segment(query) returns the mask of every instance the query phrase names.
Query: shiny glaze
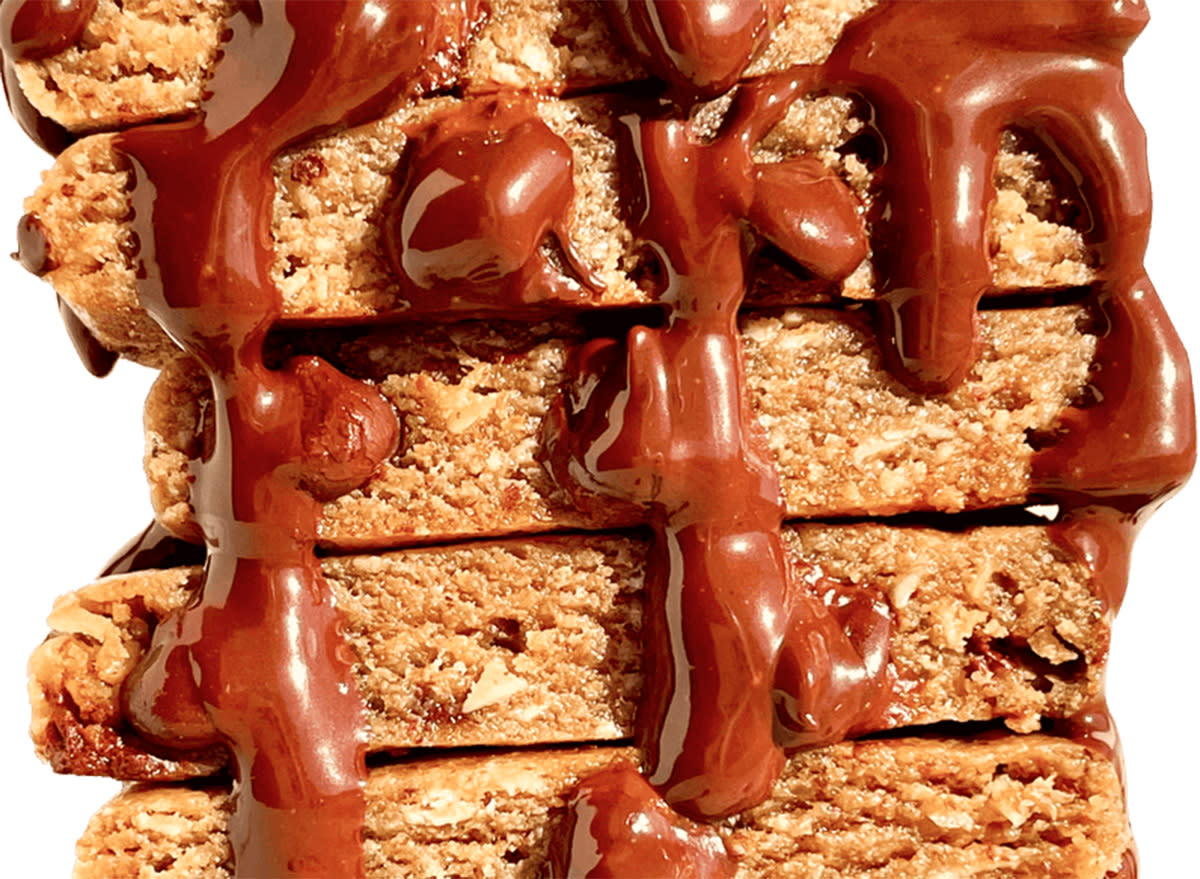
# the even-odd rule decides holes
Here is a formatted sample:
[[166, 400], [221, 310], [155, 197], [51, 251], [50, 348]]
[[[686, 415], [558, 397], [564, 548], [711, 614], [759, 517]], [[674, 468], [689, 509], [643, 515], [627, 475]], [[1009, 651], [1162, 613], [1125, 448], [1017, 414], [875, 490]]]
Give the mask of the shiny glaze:
[[[1126, 783], [1125, 767], [1120, 739], [1116, 724], [1105, 699], [1102, 695], [1098, 700], [1085, 706], [1072, 717], [1051, 720], [1047, 725], [1046, 732], [1068, 738], [1086, 747], [1114, 765], [1124, 790]], [[1139, 864], [1136, 847], [1132, 847], [1122, 854], [1121, 864], [1117, 869], [1107, 874], [1106, 879], [1137, 879], [1139, 872]]]
[[4, 55], [3, 70], [4, 88], [10, 110], [22, 128], [34, 142], [55, 156], [75, 140], [74, 135], [38, 112], [23, 94], [16, 75], [15, 64], [22, 61], [35, 61], [58, 53], [76, 44], [82, 35], [96, 7], [96, 0], [5, 0], [0, 6], [0, 50]]
[[814, 73], [813, 88], [856, 96], [869, 106], [872, 127], [885, 149], [872, 238], [882, 297], [880, 333], [894, 373], [917, 388], [936, 392], [956, 385], [973, 363], [976, 304], [992, 284], [985, 225], [994, 196], [993, 167], [1002, 131], [1016, 128], [1045, 145], [1080, 192], [1087, 214], [1086, 236], [1098, 266], [1092, 299], [1103, 324], [1091, 382], [1095, 404], [1073, 408], [1061, 421], [1061, 436], [1034, 458], [1034, 488], [1039, 497], [1061, 505], [1061, 517], [1052, 530], [1061, 547], [1093, 568], [1098, 591], [1114, 610], [1123, 598], [1133, 537], [1146, 515], [1188, 478], [1196, 457], [1195, 412], [1188, 359], [1143, 267], [1152, 207], [1143, 132], [1124, 95], [1121, 57], [1149, 19], [1142, 0], [927, 0], [921, 3], [885, 2], [849, 25], [829, 60]]
[[[566, 824], [557, 829], [551, 841], [548, 869], [550, 875], [572, 879], [598, 875], [628, 877], [652, 876], [656, 879], [733, 879], [736, 869], [727, 854], [722, 839], [712, 827], [683, 819], [660, 800], [636, 766], [625, 764], [607, 768], [582, 781], [568, 803]], [[600, 848], [589, 843], [600, 838], [617, 843]]]
[[[61, 297], [57, 298], [57, 306], [67, 334], [82, 363], [91, 374], [101, 378], [111, 372], [119, 356], [102, 345], [91, 331]], [[17, 236], [18, 248], [15, 257], [22, 267], [34, 275], [42, 276], [54, 269], [54, 263], [43, 228], [36, 215], [24, 214], [18, 223]]]
[[17, 250], [14, 257], [25, 270], [39, 277], [43, 276], [54, 268], [54, 263], [50, 255], [49, 244], [40, 220], [34, 214], [24, 214], [19, 220], [17, 230]]
[[150, 570], [203, 565], [205, 558], [205, 548], [185, 541], [176, 537], [155, 520], [129, 541], [105, 564], [100, 573], [101, 577], [127, 574]]
[[[414, 135], [401, 171], [400, 195], [385, 221], [385, 244], [401, 286], [404, 308], [414, 313], [509, 311], [537, 303], [580, 304], [604, 286], [580, 257], [565, 227], [574, 196], [572, 150], [537, 114], [534, 99], [508, 94], [464, 102]], [[543, 254], [542, 245], [551, 234], [575, 279], [567, 277]]]
[[120, 355], [106, 348], [60, 296], [57, 301], [60, 316], [68, 336], [82, 364], [93, 376], [103, 377], [111, 373]]
[[216, 445], [204, 460], [193, 462], [192, 504], [209, 549], [199, 602], [164, 621], [125, 690], [126, 707], [138, 731], [153, 743], [184, 749], [220, 742], [229, 746], [238, 782], [230, 828], [238, 877], [362, 877], [365, 764], [364, 709], [353, 678], [343, 624], [313, 553], [322, 502], [360, 485], [395, 448], [400, 434], [394, 412], [378, 393], [315, 358], [298, 357], [273, 370], [263, 363], [263, 338], [281, 312], [280, 296], [270, 280], [272, 163], [278, 153], [299, 140], [371, 119], [451, 78], [469, 13], [463, 6], [408, 3], [293, 2], [239, 5], [229, 22], [230, 36], [198, 115], [182, 122], [143, 126], [117, 134], [115, 145], [132, 167], [139, 294], [146, 309], [182, 348], [204, 364], [214, 388]]
[[[1062, 424], [1064, 436], [1036, 455], [1033, 478], [1038, 494], [1061, 505], [1053, 533], [1063, 548], [1091, 568], [1098, 592], [1112, 611], [1121, 602], [1133, 533], [1145, 514], [1186, 479], [1195, 460], [1195, 420], [1187, 358], [1142, 269], [1150, 207], [1142, 133], [1123, 95], [1121, 57], [1147, 20], [1139, 0], [887, 0], [849, 25], [826, 63], [797, 71], [781, 102], [803, 92], [851, 95], [864, 107], [883, 154], [872, 220], [873, 259], [880, 290], [878, 329], [887, 364], [895, 375], [921, 392], [939, 393], [957, 386], [975, 362], [976, 305], [993, 284], [986, 231], [1001, 134], [1015, 127], [1042, 142], [1078, 186], [1089, 214], [1088, 235], [1099, 265], [1095, 306], [1110, 324], [1099, 340], [1094, 406], [1072, 408]], [[638, 730], [656, 793], [687, 814], [716, 817], [765, 796], [779, 764], [761, 725], [763, 675], [779, 655], [775, 684], [790, 671], [786, 647], [798, 637], [779, 625], [791, 587], [777, 554], [776, 485], [738, 391], [740, 354], [731, 328], [747, 248], [743, 191], [756, 180], [747, 163], [724, 158], [717, 174], [680, 122], [626, 120], [642, 185], [629, 200], [635, 231], [659, 259], [668, 306], [666, 328], [637, 327], [624, 343], [597, 342], [578, 359], [578, 389], [568, 403], [556, 473], [588, 504], [588, 493], [643, 505], [657, 536], [648, 571], [647, 688]], [[671, 23], [651, 2], [608, 7], [632, 49], [684, 97], [705, 92], [693, 70], [743, 71], [756, 45], [744, 40], [716, 63], [700, 47], [710, 3]], [[630, 844], [593, 817], [570, 845], [603, 852]], [[1104, 712], [1077, 717], [1068, 733], [1106, 747]], [[826, 657], [805, 656], [791, 673], [812, 680], [831, 667]], [[759, 83], [743, 87], [730, 114], [736, 121], [749, 93], [761, 93]], [[858, 645], [887, 633], [879, 624], [858, 629]], [[583, 876], [618, 876], [601, 861]], [[812, 739], [825, 742], [849, 731], [854, 723]], [[759, 220], [753, 228], [770, 236], [771, 222]], [[732, 747], [733, 737], [758, 760]], [[721, 700], [723, 686], [741, 694]]]
[[610, 22], [624, 43], [649, 70], [663, 79], [685, 100], [720, 95], [734, 85], [768, 40], [773, 29], [782, 17], [785, 0], [616, 0], [602, 4]]
[[61, 52], [77, 44], [96, 9], [97, 0], [23, 0], [8, 0], [0, 5], [0, 46], [6, 57], [15, 61], [38, 60]]
[[[783, 510], [779, 481], [763, 436], [748, 407], [737, 321], [749, 263], [761, 239], [770, 240], [818, 276], [836, 278], [853, 271], [867, 254], [865, 231], [851, 192], [815, 160], [802, 158], [758, 170], [749, 152], [801, 93], [797, 79], [777, 75], [742, 88], [715, 140], [703, 144], [683, 121], [632, 114], [623, 115], [619, 141], [631, 226], [665, 281], [659, 297], [667, 310], [663, 326], [634, 326], [623, 342], [610, 339], [588, 343], [576, 358], [574, 388], [556, 415], [549, 449], [552, 472], [582, 505], [617, 502], [641, 508], [655, 535], [647, 559], [643, 662], [645, 685], [635, 728], [651, 791], [664, 802], [638, 806], [664, 815], [668, 806], [692, 819], [715, 819], [742, 811], [767, 797], [791, 748], [831, 741], [877, 721], [887, 703], [886, 652], [890, 619], [887, 609], [854, 595], [825, 603], [811, 578], [795, 577], [780, 535]], [[603, 835], [631, 821], [575, 815], [576, 825], [592, 829], [571, 839], [600, 853], [584, 876], [620, 876], [629, 846], [637, 846], [644, 863], [670, 860], [657, 833], [633, 839]], [[633, 802], [622, 776], [588, 779], [582, 804], [624, 808]], [[558, 859], [577, 865], [584, 853]], [[616, 783], [622, 791], [602, 793], [603, 786]]]
[[[883, 155], [871, 229], [882, 303], [877, 324], [890, 369], [917, 390], [936, 393], [955, 386], [973, 364], [976, 303], [992, 284], [985, 229], [1001, 132], [1015, 127], [1045, 144], [1083, 194], [1098, 270], [1094, 305], [1107, 324], [1098, 349], [1094, 404], [1073, 409], [1033, 465], [1038, 496], [1061, 506], [1054, 532], [1063, 548], [1089, 566], [1111, 611], [1121, 602], [1135, 528], [1190, 473], [1196, 450], [1188, 363], [1142, 268], [1150, 212], [1142, 135], [1122, 95], [1120, 57], [1146, 21], [1137, 0], [888, 0], [850, 25], [828, 62], [743, 86], [717, 139], [704, 144], [679, 117], [695, 99], [722, 93], [744, 74], [779, 14], [780, 3], [650, 2], [605, 5], [615, 29], [650, 70], [665, 79], [676, 105], [637, 106], [619, 122], [629, 224], [657, 267], [663, 322], [590, 343], [575, 358], [576, 382], [554, 418], [549, 467], [580, 505], [622, 503], [641, 510], [655, 537], [647, 567], [646, 694], [637, 719], [648, 777], [624, 767], [583, 781], [554, 850], [554, 875], [617, 876], [656, 861], [699, 877], [733, 873], [713, 833], [681, 816], [721, 818], [766, 797], [788, 751], [874, 728], [887, 704], [888, 609], [811, 571], [792, 571], [781, 543], [779, 481], [746, 401], [736, 323], [750, 260], [765, 239], [820, 277], [841, 279], [868, 255], [864, 225], [846, 188], [811, 158], [755, 167], [749, 149], [805, 93], [837, 93], [860, 100]], [[195, 507], [210, 548], [202, 603], [162, 626], [127, 698], [144, 736], [185, 748], [223, 740], [233, 747], [242, 784], [233, 828], [239, 875], [360, 875], [362, 727], [338, 620], [312, 557], [318, 503], [362, 481], [398, 441], [394, 418], [379, 396], [311, 357], [268, 371], [261, 361], [262, 338], [280, 311], [269, 277], [270, 161], [289, 143], [382, 113], [389, 105], [449, 80], [443, 66], [473, 13], [421, 4], [388, 3], [382, 32], [363, 17], [364, 4], [293, 3], [239, 5], [226, 54], [199, 118], [122, 133], [118, 144], [134, 165], [145, 307], [210, 371], [218, 407], [217, 451], [196, 467]], [[572, 197], [569, 152], [525, 100], [503, 96], [471, 103], [415, 136], [390, 222], [390, 251], [413, 312], [500, 309], [540, 298], [569, 302], [599, 289], [564, 234]], [[1096, 709], [1060, 725], [1062, 732], [1113, 755], [1107, 712]], [[539, 250], [546, 236], [555, 238], [575, 278], [560, 277]], [[274, 683], [250, 692], [239, 679], [250, 666]], [[415, 18], [429, 26], [419, 50], [404, 41]], [[28, 29], [8, 23], [9, 47], [27, 39]], [[441, 174], [465, 183], [430, 195]], [[1117, 875], [1136, 875], [1131, 855]], [[318, 750], [337, 756], [316, 766]]]
[[[939, 392], [959, 383], [975, 356], [975, 311], [979, 298], [992, 284], [986, 233], [989, 208], [995, 197], [993, 167], [1003, 131], [1012, 127], [1032, 133], [1061, 156], [1080, 162], [1079, 174], [1100, 168], [1115, 191], [1135, 183], [1121, 169], [1135, 170], [1140, 130], [1123, 106], [1121, 55], [1145, 22], [1144, 5], [1126, 0], [924, 0], [920, 2], [884, 2], [849, 25], [826, 63], [812, 72], [814, 89], [853, 96], [867, 105], [870, 126], [884, 147], [872, 237], [877, 282], [887, 307], [881, 310], [881, 333], [895, 373], [922, 390]], [[1103, 133], [1115, 121], [1122, 140], [1111, 150]], [[1136, 223], [1148, 223], [1148, 214], [1137, 214]]]

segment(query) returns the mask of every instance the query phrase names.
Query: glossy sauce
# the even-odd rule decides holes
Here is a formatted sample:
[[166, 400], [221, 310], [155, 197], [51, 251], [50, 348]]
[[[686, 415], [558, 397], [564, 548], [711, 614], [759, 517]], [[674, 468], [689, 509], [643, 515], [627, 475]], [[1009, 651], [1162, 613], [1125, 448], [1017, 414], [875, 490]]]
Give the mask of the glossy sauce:
[[[297, 141], [371, 119], [452, 79], [471, 13], [461, 4], [292, 2], [239, 4], [228, 23], [229, 37], [199, 114], [187, 121], [139, 127], [117, 134], [116, 146], [132, 166], [139, 294], [146, 309], [182, 348], [204, 364], [214, 388], [217, 439], [211, 455], [196, 465], [192, 504], [209, 548], [202, 593], [196, 604], [164, 621], [125, 691], [128, 712], [142, 736], [166, 746], [188, 749], [221, 742], [230, 748], [238, 781], [230, 827], [238, 877], [361, 877], [366, 738], [363, 706], [350, 671], [352, 659], [340, 618], [313, 553], [321, 502], [358, 486], [394, 451], [399, 436], [395, 414], [378, 393], [314, 358], [295, 358], [277, 370], [267, 369], [262, 354], [264, 336], [281, 313], [280, 297], [270, 279], [272, 162], [279, 152]], [[16, 27], [45, 4], [8, 2], [13, 45], [22, 45]]]
[[30, 138], [49, 153], [56, 155], [75, 141], [75, 136], [37, 111], [21, 91], [14, 65], [20, 61], [38, 60], [58, 53], [78, 42], [95, 10], [97, 0], [56, 0], [49, 2], [34, 0], [8, 0], [0, 5], [0, 49], [3, 53], [3, 84], [10, 111]]
[[[628, 196], [635, 234], [659, 259], [668, 307], [666, 328], [635, 327], [624, 343], [595, 343], [577, 363], [577, 391], [566, 406], [557, 474], [583, 496], [597, 493], [644, 506], [656, 536], [648, 571], [646, 636], [650, 662], [638, 730], [654, 795], [692, 817], [719, 818], [765, 797], [781, 767], [778, 745], [787, 743], [788, 713], [771, 735], [763, 728], [765, 679], [779, 708], [797, 695], [820, 693], [821, 675], [839, 664], [836, 656], [803, 656], [793, 669], [789, 646], [812, 636], [784, 625], [787, 603], [805, 601], [778, 553], [778, 488], [745, 409], [734, 323], [752, 231], [779, 243], [771, 218], [748, 222], [746, 189], [763, 183], [739, 153], [717, 156], [739, 124], [767, 112], [741, 135], [750, 145], [779, 117], [770, 108], [806, 93], [846, 95], [859, 101], [882, 148], [871, 240], [880, 298], [877, 326], [887, 365], [897, 377], [923, 393], [942, 393], [959, 384], [975, 362], [977, 302], [993, 285], [986, 230], [996, 156], [1005, 130], [1018, 129], [1042, 141], [1077, 184], [1090, 214], [1089, 239], [1099, 266], [1094, 305], [1109, 323], [1098, 344], [1094, 405], [1069, 410], [1060, 440], [1038, 453], [1034, 465], [1035, 492], [1061, 507], [1053, 533], [1065, 550], [1091, 568], [1098, 593], [1114, 612], [1124, 592], [1132, 537], [1147, 512], [1185, 481], [1196, 460], [1195, 421], [1187, 359], [1143, 270], [1150, 204], [1142, 134], [1123, 94], [1121, 57], [1147, 21], [1143, 4], [1125, 0], [930, 0], [920, 3], [886, 1], [850, 24], [825, 64], [799, 70], [773, 100], [768, 79], [741, 87], [724, 136], [702, 147], [679, 121], [625, 118], [641, 188]], [[709, 81], [725, 83], [748, 64], [760, 43], [743, 38], [726, 58], [714, 62], [705, 29], [719, 0], [688, 6], [652, 2], [608, 6], [620, 32], [686, 109]], [[835, 740], [869, 719], [883, 688], [868, 645], [878, 642], [886, 660], [887, 610], [879, 607], [835, 634], [834, 616], [818, 603], [807, 625], [860, 658], [856, 686], [813, 702], [848, 707], [849, 720], [797, 740], [805, 745]], [[555, 845], [604, 853], [640, 846], [647, 860], [662, 856], [663, 838], [628, 839], [607, 822], [577, 816]], [[1112, 756], [1111, 718], [1099, 707], [1061, 730]], [[618, 878], [621, 870], [602, 857], [558, 875]], [[836, 279], [855, 267], [834, 248], [816, 272]], [[604, 780], [584, 782], [591, 804]], [[1136, 872], [1136, 859], [1127, 855], [1120, 876]], [[582, 862], [556, 850], [555, 864]], [[817, 255], [837, 238], [814, 240]], [[803, 201], [795, 217], [821, 208]]]
[[[119, 355], [105, 348], [90, 330], [61, 297], [57, 297], [57, 306], [69, 339], [86, 369], [94, 376], [102, 377], [108, 374], [115, 365]], [[37, 217], [26, 213], [19, 221], [17, 232], [18, 249], [14, 256], [26, 271], [41, 277], [55, 267], [43, 229]]]
[[451, 78], [468, 11], [454, 4], [293, 2], [242, 5], [230, 22], [232, 33], [199, 116], [186, 122], [142, 127], [118, 135], [117, 146], [135, 168], [134, 208], [140, 241], [140, 295], [146, 308], [175, 341], [204, 365], [214, 386], [217, 440], [211, 457], [194, 466], [193, 507], [209, 548], [201, 603], [159, 626], [147, 658], [126, 689], [128, 708], [140, 731], [152, 740], [192, 747], [214, 739], [230, 745], [238, 781], [230, 830], [238, 876], [362, 876], [366, 729], [342, 622], [313, 553], [322, 502], [360, 485], [395, 449], [400, 434], [394, 411], [376, 392], [315, 358], [294, 358], [278, 370], [266, 369], [261, 351], [265, 335], [281, 312], [280, 296], [270, 280], [273, 161], [278, 152], [303, 139], [374, 118]]
[[[536, 115], [536, 101], [526, 96], [505, 94], [464, 101], [413, 135], [406, 162], [401, 165], [400, 195], [388, 214], [385, 226], [385, 243], [400, 285], [404, 309], [416, 314], [509, 312], [540, 304], [572, 305], [586, 303], [604, 287], [580, 256], [565, 229], [574, 197], [573, 156], [570, 146]], [[573, 276], [552, 264], [542, 247], [551, 235]]]
[[[741, 812], [767, 796], [789, 752], [879, 727], [888, 702], [888, 607], [792, 565], [782, 544], [780, 483], [745, 391], [737, 318], [754, 254], [768, 241], [821, 279], [841, 280], [871, 255], [882, 295], [876, 324], [890, 370], [917, 390], [939, 394], [960, 382], [974, 362], [976, 305], [992, 285], [985, 227], [1001, 133], [1014, 127], [1042, 142], [1080, 188], [1098, 268], [1093, 303], [1108, 325], [1100, 340], [1093, 404], [1070, 410], [1058, 441], [1039, 451], [1033, 467], [1038, 498], [1059, 504], [1056, 539], [1090, 568], [1111, 611], [1121, 603], [1131, 539], [1146, 513], [1188, 477], [1196, 454], [1188, 362], [1143, 270], [1150, 198], [1140, 130], [1122, 94], [1121, 55], [1146, 22], [1143, 4], [1126, 0], [888, 0], [850, 25], [828, 61], [742, 85], [716, 138], [704, 142], [684, 119], [695, 101], [724, 92], [741, 77], [782, 13], [780, 2], [618, 2], [604, 7], [629, 49], [666, 83], [668, 101], [631, 102], [618, 121], [626, 217], [655, 275], [663, 321], [588, 344], [574, 357], [575, 382], [554, 416], [546, 465], [580, 505], [620, 503], [639, 509], [655, 537], [648, 557], [643, 698], [636, 724], [645, 777], [625, 766], [583, 781], [551, 850], [554, 875], [624, 877], [633, 865], [666, 864], [679, 875], [727, 878], [735, 868], [705, 821]], [[223, 741], [233, 750], [239, 783], [232, 828], [238, 876], [362, 876], [363, 714], [338, 616], [312, 553], [321, 502], [360, 485], [399, 442], [394, 414], [378, 394], [315, 358], [296, 358], [275, 371], [263, 365], [262, 341], [281, 309], [270, 275], [271, 163], [280, 150], [450, 84], [475, 11], [453, 4], [292, 2], [238, 5], [222, 60], [197, 118], [122, 132], [117, 144], [134, 169], [142, 303], [169, 334], [207, 367], [217, 404], [216, 450], [195, 466], [194, 508], [209, 547], [202, 601], [162, 625], [128, 692], [129, 710], [146, 738], [185, 749]], [[540, 120], [531, 99], [503, 95], [466, 102], [414, 134], [387, 220], [387, 245], [410, 313], [477, 312], [589, 301], [602, 289], [565, 234], [573, 197], [570, 148]], [[825, 92], [855, 97], [883, 151], [869, 239], [856, 198], [811, 157], [755, 166], [749, 151], [796, 99]], [[77, 39], [86, 4], [69, 4], [45, 34], [27, 25], [29, 2], [3, 5], [7, 60]], [[1106, 713], [1097, 708], [1059, 731], [1111, 752]], [[561, 266], [546, 257], [545, 240], [558, 244]], [[1136, 875], [1131, 855], [1118, 875]]]
[[185, 541], [176, 537], [154, 519], [143, 531], [136, 535], [107, 562], [100, 572], [101, 577], [133, 573], [142, 571], [203, 565], [205, 558], [205, 548]]
[[[782, 169], [757, 174], [749, 150], [779, 119], [798, 94], [796, 81], [785, 76], [767, 78], [741, 90], [717, 139], [702, 144], [681, 121], [624, 115], [619, 141], [635, 235], [660, 263], [666, 318], [663, 327], [636, 326], [623, 342], [602, 339], [585, 347], [579, 358], [576, 388], [558, 417], [562, 432], [551, 453], [559, 479], [586, 504], [598, 497], [642, 507], [655, 534], [647, 564], [646, 615], [643, 623], [645, 687], [636, 730], [650, 782], [674, 809], [697, 820], [737, 814], [765, 797], [783, 765], [785, 747], [835, 740], [884, 707], [884, 655], [865, 660], [842, 624], [793, 573], [780, 536], [783, 508], [778, 478], [760, 430], [748, 408], [736, 320], [757, 238], [751, 217], [761, 216], [775, 244], [822, 277], [842, 277], [867, 255], [866, 232], [846, 186], [811, 158], [793, 159]], [[886, 646], [888, 615], [868, 602], [856, 614], [871, 617], [860, 626]], [[808, 700], [813, 690], [835, 698]]]

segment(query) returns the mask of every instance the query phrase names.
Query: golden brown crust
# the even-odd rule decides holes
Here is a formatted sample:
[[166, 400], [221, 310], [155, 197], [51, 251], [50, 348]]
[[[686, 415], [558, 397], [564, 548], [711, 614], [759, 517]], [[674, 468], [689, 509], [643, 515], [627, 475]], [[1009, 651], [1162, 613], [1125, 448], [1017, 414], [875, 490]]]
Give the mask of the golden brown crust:
[[[925, 879], [937, 875], [982, 879], [999, 875], [1056, 879], [1100, 879], [1118, 868], [1130, 842], [1116, 770], [1107, 759], [1074, 742], [1037, 736], [967, 740], [911, 739], [841, 744], [795, 756], [768, 801], [718, 829], [738, 864], [738, 879], [787, 875], [840, 879], [868, 875], [882, 879]], [[594, 770], [636, 756], [623, 749], [528, 752], [416, 761], [374, 770], [368, 783], [364, 852], [369, 879], [436, 876], [518, 879], [540, 875], [550, 837], [576, 781]], [[130, 790], [99, 811], [81, 841], [76, 879], [227, 879], [231, 874], [225, 829], [229, 800], [223, 791], [154, 786]]]

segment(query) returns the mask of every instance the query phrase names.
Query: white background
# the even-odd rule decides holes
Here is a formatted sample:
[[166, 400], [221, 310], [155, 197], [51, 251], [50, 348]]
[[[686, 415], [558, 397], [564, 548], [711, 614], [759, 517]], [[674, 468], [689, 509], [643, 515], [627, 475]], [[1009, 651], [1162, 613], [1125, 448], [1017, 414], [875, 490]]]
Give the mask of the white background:
[[[0, 645], [0, 788], [8, 818], [0, 824], [7, 875], [44, 879], [70, 876], [74, 842], [94, 809], [118, 789], [116, 782], [56, 776], [34, 758], [26, 733], [28, 720], [24, 668], [29, 653], [45, 634], [45, 619], [55, 595], [85, 584], [115, 550], [149, 521], [150, 509], [141, 468], [141, 403], [152, 376], [149, 371], [124, 362], [103, 382], [86, 375], [61, 329], [51, 290], [6, 259], [0, 259], [0, 304], [6, 329], [0, 336], [0, 446], [3, 615]], [[1142, 857], [1143, 879], [1177, 879], [1196, 875], [1196, 791], [1200, 789], [1200, 764], [1195, 755], [1200, 684], [1200, 557], [1200, 487], [1192, 484], [1158, 513], [1139, 537], [1130, 588], [1117, 627], [1109, 677], [1110, 701], [1125, 743], [1132, 817]], [[1200, 5], [1183, 0], [1154, 1], [1154, 20], [1127, 60], [1129, 92], [1149, 133], [1156, 202], [1156, 223], [1149, 259], [1150, 272], [1194, 359], [1200, 360], [1200, 304], [1197, 297], [1198, 253], [1196, 122], [1185, 113], [1195, 106], [1195, 38], [1200, 29]], [[0, 112], [0, 230], [15, 229], [22, 198], [36, 187], [37, 173], [51, 161], [25, 141], [7, 115]], [[15, 234], [0, 231], [0, 253], [15, 250]]]

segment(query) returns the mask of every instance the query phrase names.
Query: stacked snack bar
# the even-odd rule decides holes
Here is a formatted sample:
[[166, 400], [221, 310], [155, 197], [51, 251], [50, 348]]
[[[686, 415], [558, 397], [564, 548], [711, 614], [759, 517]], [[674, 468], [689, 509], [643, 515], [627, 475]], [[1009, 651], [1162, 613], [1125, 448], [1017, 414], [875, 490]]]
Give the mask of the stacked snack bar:
[[[1130, 538], [1141, 515], [1186, 477], [1195, 450], [1186, 363], [1140, 266], [1149, 206], [1135, 126], [1120, 95], [1120, 53], [1145, 21], [1125, 5], [932, 2], [793, 6], [646, 5], [525, 10], [311, 3], [196, 11], [171, 21], [202, 45], [213, 21], [225, 21], [223, 59], [189, 91], [185, 69], [117, 77], [97, 110], [54, 98], [63, 122], [121, 129], [71, 146], [28, 206], [21, 255], [65, 296], [99, 371], [111, 350], [163, 367], [147, 408], [148, 468], [160, 521], [179, 538], [208, 544], [207, 567], [146, 570], [138, 554], [55, 608], [53, 637], [34, 655], [35, 739], [60, 769], [157, 782], [213, 777], [212, 790], [164, 786], [128, 793], [99, 815], [82, 843], [80, 875], [422, 875], [629, 874], [660, 862], [683, 875], [764, 875], [785, 865], [835, 875], [1052, 870], [1051, 875], [1130, 875], [1129, 841], [1100, 682]], [[116, 39], [160, 18], [98, 3], [20, 41], [21, 5], [5, 9], [22, 82], [60, 81], [59, 55], [85, 73]], [[1050, 525], [1024, 509], [1035, 501], [1054, 508]], [[140, 114], [184, 119], [150, 127]]]

